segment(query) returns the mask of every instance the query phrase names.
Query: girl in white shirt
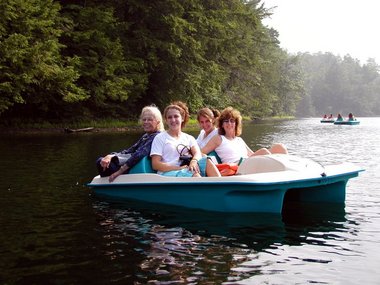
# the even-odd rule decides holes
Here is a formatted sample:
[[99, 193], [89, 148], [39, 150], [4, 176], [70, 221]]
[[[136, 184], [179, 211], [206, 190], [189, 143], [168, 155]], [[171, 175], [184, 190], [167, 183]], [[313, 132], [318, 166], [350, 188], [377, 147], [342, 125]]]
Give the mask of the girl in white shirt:
[[197, 114], [197, 118], [199, 125], [201, 129], [200, 133], [197, 138], [197, 142], [200, 148], [202, 148], [209, 142], [212, 137], [218, 134], [218, 130], [215, 126], [217, 118], [220, 116], [220, 112], [218, 110], [214, 109], [207, 108], [203, 108], [199, 110]]
[[288, 152], [285, 146], [281, 143], [275, 144], [268, 150], [267, 148], [262, 148], [256, 151], [257, 152], [252, 151], [240, 136], [242, 132], [242, 117], [239, 111], [231, 107], [228, 107], [223, 110], [219, 118], [218, 127], [218, 135], [214, 136], [207, 144], [206, 146], [201, 149], [203, 153], [209, 153], [214, 150], [218, 155], [223, 163], [238, 163], [241, 158], [246, 158], [255, 155], [264, 155], [274, 153], [280, 153], [287, 154]]
[[[182, 131], [189, 119], [189, 112], [186, 104], [180, 101], [177, 101], [166, 107], [164, 111], [164, 120], [168, 126], [168, 130], [159, 134], [154, 138], [151, 149], [152, 165], [153, 169], [157, 170], [159, 174], [167, 176], [183, 177], [200, 176], [220, 176], [219, 172], [211, 160], [203, 158], [199, 147], [194, 137], [183, 132]], [[186, 149], [189, 149], [193, 157], [189, 164], [181, 166], [180, 155], [186, 155]]]

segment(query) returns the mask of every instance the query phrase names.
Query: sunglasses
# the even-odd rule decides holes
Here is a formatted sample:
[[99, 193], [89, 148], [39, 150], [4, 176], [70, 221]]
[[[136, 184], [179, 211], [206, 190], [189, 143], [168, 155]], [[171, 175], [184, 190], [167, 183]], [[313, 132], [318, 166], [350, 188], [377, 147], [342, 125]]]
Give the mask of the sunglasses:
[[236, 120], [231, 118], [232, 119], [227, 119], [223, 120], [223, 123], [232, 123], [232, 124], [236, 123]]

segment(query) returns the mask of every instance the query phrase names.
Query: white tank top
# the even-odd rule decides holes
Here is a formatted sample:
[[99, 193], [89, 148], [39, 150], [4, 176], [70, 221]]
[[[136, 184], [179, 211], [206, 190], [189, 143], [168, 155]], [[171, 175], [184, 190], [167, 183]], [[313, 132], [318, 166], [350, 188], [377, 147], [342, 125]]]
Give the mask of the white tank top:
[[246, 158], [248, 157], [248, 153], [245, 142], [244, 141], [241, 137], [236, 137], [232, 140], [227, 139], [225, 136], [221, 135], [222, 142], [221, 143], [215, 150], [218, 155], [223, 163], [238, 163], [241, 158]]
[[209, 142], [211, 138], [218, 134], [218, 130], [216, 127], [206, 138], [205, 135], [205, 131], [202, 129], [199, 135], [196, 140], [198, 144], [201, 149], [206, 146], [208, 142]]

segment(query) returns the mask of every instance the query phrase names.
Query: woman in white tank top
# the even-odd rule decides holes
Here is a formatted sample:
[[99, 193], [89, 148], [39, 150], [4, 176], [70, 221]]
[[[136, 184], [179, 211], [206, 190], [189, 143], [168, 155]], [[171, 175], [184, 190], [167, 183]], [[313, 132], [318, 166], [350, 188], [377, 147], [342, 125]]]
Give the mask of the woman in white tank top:
[[264, 155], [274, 153], [281, 153], [286, 154], [288, 153], [286, 147], [282, 144], [274, 144], [269, 150], [266, 148], [262, 148], [256, 151], [257, 152], [252, 151], [240, 136], [242, 132], [242, 117], [239, 111], [231, 107], [228, 107], [223, 110], [219, 118], [218, 125], [218, 135], [215, 136], [201, 149], [202, 153], [208, 154], [213, 151], [217, 153], [223, 163], [238, 163], [241, 158], [246, 158], [255, 155]]

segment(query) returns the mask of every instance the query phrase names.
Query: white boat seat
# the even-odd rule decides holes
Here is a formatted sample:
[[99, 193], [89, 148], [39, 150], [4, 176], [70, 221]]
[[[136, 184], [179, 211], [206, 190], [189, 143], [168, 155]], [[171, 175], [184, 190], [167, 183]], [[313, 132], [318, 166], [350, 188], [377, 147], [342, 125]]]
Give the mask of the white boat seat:
[[270, 155], [258, 155], [260, 156], [256, 156], [250, 157], [244, 160], [239, 166], [237, 173], [239, 175], [258, 173], [269, 172], [285, 171], [287, 168], [284, 163], [280, 161], [275, 159]]

